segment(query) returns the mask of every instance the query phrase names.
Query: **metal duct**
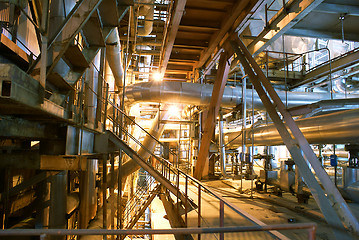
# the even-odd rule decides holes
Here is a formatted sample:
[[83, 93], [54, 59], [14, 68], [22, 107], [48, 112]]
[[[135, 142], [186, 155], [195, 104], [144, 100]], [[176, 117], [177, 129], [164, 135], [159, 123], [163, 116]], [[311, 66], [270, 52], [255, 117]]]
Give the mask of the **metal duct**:
[[108, 38], [106, 42], [106, 58], [115, 79], [115, 84], [118, 88], [122, 88], [123, 84], [123, 66], [121, 54], [121, 47], [120, 40], [117, 28], [114, 28]]
[[[207, 105], [209, 104], [213, 88], [213, 84], [203, 84], [183, 82], [165, 82], [167, 81], [159, 82], [152, 81], [150, 82], [146, 82], [134, 84], [126, 87], [125, 97], [127, 102], [132, 104], [138, 102], [150, 102], [173, 103], [179, 103], [195, 105]], [[288, 92], [287, 95], [289, 108], [291, 107], [310, 104], [321, 100], [330, 99], [330, 93], [308, 92]], [[227, 107], [234, 107], [242, 103], [242, 87], [234, 87], [226, 86], [224, 92], [222, 102], [222, 106]], [[255, 91], [253, 105], [256, 110], [265, 110], [265, 109], [259, 97]], [[286, 95], [285, 91], [276, 91], [285, 104]], [[333, 94], [333, 98], [336, 99], [345, 98], [345, 94]], [[246, 95], [247, 99], [251, 99], [252, 95], [252, 91], [246, 91]], [[353, 95], [355, 94], [347, 96], [351, 98], [359, 97], [359, 95]], [[247, 101], [248, 108], [251, 108], [251, 101]]]
[[[164, 130], [165, 124], [160, 122], [160, 120], [167, 120], [167, 119], [169, 115], [168, 111], [158, 111], [150, 129], [148, 132], [157, 139], [159, 139], [162, 134]], [[153, 138], [148, 135], [146, 135], [144, 139], [142, 145], [146, 148], [141, 147], [138, 151], [138, 153], [143, 159], [147, 160], [151, 155], [148, 151], [144, 150], [147, 149], [151, 152], [153, 152], [155, 147], [157, 143]], [[123, 179], [132, 173], [140, 169], [140, 167], [135, 161], [131, 159], [123, 164], [121, 168], [121, 173]]]
[[137, 35], [140, 36], [146, 36], [152, 33], [153, 27], [154, 7], [154, 0], [143, 0], [139, 2], [145, 4], [147, 3], [149, 5], [141, 5], [139, 8], [139, 16], [144, 16], [145, 21], [143, 26], [138, 26], [138, 30]]
[[[359, 141], [359, 109], [352, 109], [354, 110], [349, 110], [337, 112], [320, 116], [297, 120], [296, 123], [310, 144], [326, 144], [333, 143], [331, 144], [358, 143]], [[267, 126], [254, 129], [254, 144], [257, 145], [269, 146], [276, 145], [282, 145], [283, 142], [276, 128], [273, 124]], [[226, 141], [230, 141], [236, 137], [240, 132], [226, 133]], [[231, 147], [237, 147], [241, 145], [241, 140], [236, 139], [228, 145]], [[247, 136], [247, 142], [251, 142], [252, 133], [249, 129]]]

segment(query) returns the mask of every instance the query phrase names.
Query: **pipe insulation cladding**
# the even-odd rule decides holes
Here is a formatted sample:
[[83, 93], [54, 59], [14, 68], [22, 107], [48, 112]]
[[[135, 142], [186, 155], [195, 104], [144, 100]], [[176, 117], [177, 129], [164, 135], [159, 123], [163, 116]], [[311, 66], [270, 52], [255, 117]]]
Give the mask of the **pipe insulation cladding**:
[[[298, 126], [310, 144], [334, 144], [359, 143], [359, 109], [354, 109], [352, 110], [341, 111], [337, 112], [303, 119], [295, 120]], [[253, 141], [255, 145], [271, 146], [284, 144], [274, 124], [269, 124], [268, 126], [258, 127], [253, 130]], [[227, 146], [233, 148], [238, 147], [242, 145], [241, 139], [232, 140], [241, 132], [239, 131], [225, 134], [225, 141], [228, 142], [234, 140]], [[247, 142], [252, 143], [252, 130], [247, 130]]]
[[[157, 82], [152, 81], [134, 84], [126, 87], [125, 98], [128, 104], [132, 104], [140, 102], [178, 103], [196, 105], [207, 105], [209, 104], [213, 88], [213, 84], [203, 84], [183, 82], [171, 82], [167, 81]], [[330, 93], [316, 92], [287, 92], [288, 108], [303, 105], [309, 104], [323, 100], [330, 99]], [[221, 107], [234, 107], [242, 103], [242, 88], [226, 86], [224, 92]], [[253, 104], [255, 110], [265, 110], [265, 108], [256, 92], [254, 92], [254, 100]], [[276, 91], [285, 104], [286, 95], [286, 91]], [[338, 99], [345, 98], [345, 94], [333, 94], [333, 99]], [[252, 91], [246, 91], [246, 99], [252, 99]], [[359, 94], [346, 95], [351, 98], [358, 98]], [[247, 101], [247, 107], [251, 109], [251, 101]]]
[[108, 63], [110, 67], [115, 80], [115, 84], [118, 88], [122, 88], [123, 86], [123, 76], [124, 74], [123, 65], [121, 53], [121, 47], [120, 40], [117, 28], [114, 28], [108, 38], [106, 42], [106, 58]]

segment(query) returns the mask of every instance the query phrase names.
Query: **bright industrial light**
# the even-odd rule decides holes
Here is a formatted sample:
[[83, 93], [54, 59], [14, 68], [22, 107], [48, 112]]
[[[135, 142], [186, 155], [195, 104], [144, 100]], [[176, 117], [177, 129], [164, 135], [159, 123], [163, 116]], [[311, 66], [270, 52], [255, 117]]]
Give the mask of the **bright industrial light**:
[[174, 117], [180, 117], [181, 110], [180, 109], [177, 105], [170, 105], [168, 108], [168, 110], [169, 116]]
[[162, 74], [159, 72], [154, 72], [152, 76], [154, 81], [161, 81], [162, 79]]

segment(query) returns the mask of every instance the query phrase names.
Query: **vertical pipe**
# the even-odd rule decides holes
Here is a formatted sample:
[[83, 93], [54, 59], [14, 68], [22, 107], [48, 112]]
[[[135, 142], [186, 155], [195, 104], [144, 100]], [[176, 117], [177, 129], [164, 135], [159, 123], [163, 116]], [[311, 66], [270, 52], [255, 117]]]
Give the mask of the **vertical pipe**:
[[99, 123], [101, 123], [102, 107], [103, 103], [102, 99], [103, 95], [103, 86], [104, 80], [103, 75], [104, 77], [105, 59], [105, 54], [106, 48], [102, 47], [104, 48], [101, 48], [100, 62], [99, 77], [98, 76], [97, 90], [97, 100], [96, 113], [95, 128], [97, 128], [99, 127]]
[[[334, 166], [334, 181], [336, 187], [337, 185], [337, 166]], [[335, 155], [336, 150], [336, 146], [334, 143], [333, 145], [333, 154]]]
[[247, 115], [246, 117], [247, 105], [247, 98], [246, 100], [247, 92], [247, 88], [246, 86], [247, 82], [247, 78], [244, 71], [243, 67], [241, 67], [241, 71], [243, 76], [242, 81], [242, 126], [242, 152], [240, 160], [240, 165], [241, 183], [240, 190], [242, 193], [243, 189], [243, 185], [242, 174], [243, 168], [242, 163], [243, 163], [245, 159], [246, 149], [246, 127], [247, 129], [246, 121]]
[[253, 174], [254, 157], [254, 135], [253, 131], [254, 127], [254, 104], [253, 106], [254, 98], [254, 86], [252, 83], [252, 122], [251, 127], [252, 131], [251, 154], [249, 162], [251, 163], [249, 165], [251, 177], [251, 188], [250, 197], [253, 198], [253, 182], [254, 180], [252, 176]]
[[229, 177], [228, 176], [226, 172], [226, 165], [225, 161], [226, 159], [225, 152], [224, 135], [223, 124], [224, 122], [223, 117], [223, 113], [224, 112], [220, 111], [219, 132], [219, 136], [220, 154], [220, 163], [222, 176], [225, 178]]

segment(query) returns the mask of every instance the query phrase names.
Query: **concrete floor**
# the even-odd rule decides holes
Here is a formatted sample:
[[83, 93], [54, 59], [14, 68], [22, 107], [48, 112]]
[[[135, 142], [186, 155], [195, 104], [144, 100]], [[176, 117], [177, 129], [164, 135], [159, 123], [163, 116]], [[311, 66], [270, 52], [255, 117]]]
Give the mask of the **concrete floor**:
[[[308, 204], [298, 204], [296, 197], [289, 193], [284, 193], [282, 197], [278, 197], [274, 195], [260, 194], [253, 192], [252, 197], [250, 192], [251, 182], [243, 180], [243, 188], [245, 193], [241, 194], [237, 190], [240, 185], [240, 180], [220, 180], [216, 181], [209, 181], [204, 184], [211, 188], [233, 204], [266, 224], [286, 224], [290, 222], [303, 223], [308, 223], [313, 222], [318, 224], [317, 234], [316, 235], [317, 239], [321, 239], [326, 240], [335, 239], [331, 227], [324, 222], [318, 207], [313, 199], [310, 199]], [[228, 208], [225, 212], [225, 226], [247, 226], [251, 224], [249, 222], [239, 218], [236, 213], [228, 211]], [[307, 230], [288, 230], [286, 231], [279, 231], [290, 239], [308, 239]], [[253, 233], [252, 235], [247, 235], [244, 237], [237, 235], [242, 239], [273, 239], [273, 237], [268, 234]], [[358, 217], [359, 214], [358, 204], [350, 204], [351, 208]], [[212, 204], [210, 204], [218, 214], [218, 204], [211, 200]], [[213, 219], [212, 221], [207, 221], [217, 226], [217, 222]], [[240, 239], [236, 237], [228, 238], [225, 239]], [[206, 217], [206, 212], [202, 211], [203, 216]], [[304, 212], [309, 212], [309, 214], [304, 214]], [[205, 206], [209, 205], [205, 202]], [[355, 239], [359, 238], [351, 237]], [[206, 209], [207, 207], [202, 208]]]
[[[274, 224], [288, 224], [289, 222], [300, 223], [316, 223], [318, 226], [316, 234], [317, 239], [330, 240], [335, 238], [331, 227], [326, 224], [314, 200], [310, 198], [308, 204], [298, 204], [296, 197], [289, 193], [283, 193], [283, 197], [267, 194], [260, 194], [253, 191], [252, 197], [250, 190], [252, 182], [243, 180], [243, 189], [247, 189], [242, 194], [237, 190], [240, 186], [240, 180], [229, 180], [220, 180], [203, 182], [203, 184], [240, 209], [248, 213], [257, 219], [269, 225]], [[219, 227], [219, 201], [220, 200], [202, 191], [201, 202], [201, 227]], [[160, 201], [157, 197], [151, 205], [152, 211], [152, 228], [170, 228], [168, 220], [164, 219], [165, 211]], [[224, 211], [224, 226], [253, 226], [252, 222], [225, 206]], [[225, 239], [262, 239], [278, 239], [268, 232], [253, 232], [251, 233], [231, 233], [225, 234]], [[307, 230], [288, 230], [279, 232], [289, 239], [308, 239], [308, 234]], [[198, 227], [198, 208], [188, 213], [188, 227]], [[189, 188], [188, 195], [198, 206], [198, 189], [189, 183]], [[219, 239], [219, 234], [202, 234], [201, 239]], [[359, 206], [356, 204], [349, 204], [355, 214], [359, 217]], [[174, 236], [154, 236], [153, 239], [160, 239], [173, 240]], [[184, 191], [184, 181], [180, 181], [182, 190]], [[194, 239], [198, 239], [198, 235], [193, 235]], [[359, 239], [359, 238], [352, 237], [352, 239]]]

